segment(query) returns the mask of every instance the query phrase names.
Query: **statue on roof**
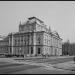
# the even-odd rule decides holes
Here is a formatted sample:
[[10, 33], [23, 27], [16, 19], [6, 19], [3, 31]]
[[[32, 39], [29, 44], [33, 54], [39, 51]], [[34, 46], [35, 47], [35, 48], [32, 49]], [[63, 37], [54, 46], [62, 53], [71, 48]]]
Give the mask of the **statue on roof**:
[[49, 25], [49, 32], [51, 32], [51, 29]]

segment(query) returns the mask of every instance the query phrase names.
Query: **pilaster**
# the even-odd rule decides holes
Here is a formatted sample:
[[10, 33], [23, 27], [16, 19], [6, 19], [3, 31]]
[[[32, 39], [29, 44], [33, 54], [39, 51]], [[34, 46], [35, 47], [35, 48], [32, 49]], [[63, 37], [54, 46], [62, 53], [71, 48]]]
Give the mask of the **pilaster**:
[[34, 33], [33, 38], [33, 51], [34, 49], [33, 55], [37, 54], [36, 53], [36, 33]]
[[14, 43], [13, 37], [13, 33], [12, 36], [12, 55], [13, 53], [13, 41]]

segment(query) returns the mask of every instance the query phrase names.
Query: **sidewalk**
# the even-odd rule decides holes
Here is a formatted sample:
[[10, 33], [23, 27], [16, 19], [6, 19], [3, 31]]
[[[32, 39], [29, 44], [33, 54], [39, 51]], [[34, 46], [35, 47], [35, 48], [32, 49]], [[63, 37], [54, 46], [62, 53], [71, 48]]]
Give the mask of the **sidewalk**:
[[10, 57], [13, 59], [36, 59], [34, 58], [39, 59], [43, 59], [41, 58], [45, 59], [50, 58], [51, 59], [62, 58], [66, 58], [75, 57], [73, 56], [52, 56], [44, 58], [45, 57], [38, 56], [40, 57], [25, 57], [27, 58], [19, 57]]

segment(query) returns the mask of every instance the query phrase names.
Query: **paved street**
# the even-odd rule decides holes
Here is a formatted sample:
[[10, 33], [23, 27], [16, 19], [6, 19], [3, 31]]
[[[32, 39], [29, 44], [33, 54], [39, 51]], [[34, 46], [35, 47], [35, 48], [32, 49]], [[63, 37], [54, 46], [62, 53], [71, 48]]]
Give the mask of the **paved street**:
[[[34, 62], [30, 62], [32, 61], [26, 62], [28, 61], [21, 61], [23, 60], [19, 61], [13, 60], [13, 58], [0, 58], [0, 74], [75, 74], [75, 71], [70, 70], [71, 67], [73, 69], [75, 65], [73, 61], [74, 60], [69, 60], [72, 58], [68, 59], [69, 58], [65, 59], [68, 60], [68, 61], [60, 63], [61, 62], [57, 61], [56, 62], [56, 63], [52, 64], [48, 63], [44, 62], [46, 63], [41, 62], [43, 63], [40, 63], [36, 62], [38, 63]], [[51, 58], [45, 60], [49, 62], [48, 60], [50, 59]], [[53, 62], [55, 62], [56, 61], [50, 61]], [[57, 59], [52, 59], [55, 60]], [[65, 61], [64, 59], [63, 61]], [[64, 68], [63, 66], [64, 64]]]
[[29, 69], [36, 68], [40, 67], [41, 66], [37, 66], [33, 65], [35, 66], [32, 65], [22, 64], [9, 62], [8, 63], [6, 62], [1, 62], [0, 60], [0, 74], [9, 74], [17, 71], [21, 71]]

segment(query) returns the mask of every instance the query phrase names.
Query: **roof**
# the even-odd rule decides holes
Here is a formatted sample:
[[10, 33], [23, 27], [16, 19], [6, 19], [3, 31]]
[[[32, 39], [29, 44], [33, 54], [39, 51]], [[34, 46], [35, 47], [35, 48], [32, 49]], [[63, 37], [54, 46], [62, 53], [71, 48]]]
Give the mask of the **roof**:
[[41, 23], [45, 23], [43, 21], [33, 16], [34, 17], [27, 18], [30, 20], [35, 19], [41, 22]]

